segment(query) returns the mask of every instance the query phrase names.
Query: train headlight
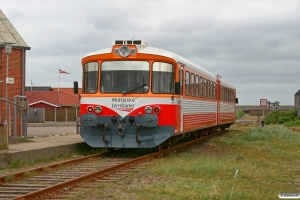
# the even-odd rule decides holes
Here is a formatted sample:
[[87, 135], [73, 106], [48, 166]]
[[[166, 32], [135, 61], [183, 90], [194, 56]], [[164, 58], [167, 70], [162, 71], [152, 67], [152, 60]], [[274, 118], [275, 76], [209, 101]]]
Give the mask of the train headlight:
[[92, 106], [88, 106], [86, 110], [87, 110], [88, 113], [92, 113], [94, 111], [94, 107]]
[[130, 49], [126, 46], [122, 46], [119, 51], [120, 56], [125, 57], [129, 56], [130, 52]]
[[146, 106], [145, 108], [145, 112], [148, 113], [148, 114], [152, 112], [152, 108], [150, 106]]
[[101, 113], [102, 109], [101, 106], [96, 106], [95, 109], [96, 114], [97, 113]]
[[156, 114], [160, 113], [160, 109], [161, 111], [160, 107], [157, 106], [153, 108], [153, 112]]

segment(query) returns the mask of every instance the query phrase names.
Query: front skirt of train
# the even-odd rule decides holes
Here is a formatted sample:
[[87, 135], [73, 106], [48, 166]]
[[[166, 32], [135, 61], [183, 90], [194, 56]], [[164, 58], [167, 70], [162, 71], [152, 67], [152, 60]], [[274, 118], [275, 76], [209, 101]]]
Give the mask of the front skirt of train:
[[119, 116], [97, 116], [93, 114], [85, 114], [81, 116], [81, 120], [80, 135], [89, 146], [94, 147], [117, 148], [150, 148], [155, 147], [161, 144], [174, 135], [174, 126], [158, 125], [158, 118], [156, 114], [146, 114], [139, 116], [127, 116], [123, 117]]

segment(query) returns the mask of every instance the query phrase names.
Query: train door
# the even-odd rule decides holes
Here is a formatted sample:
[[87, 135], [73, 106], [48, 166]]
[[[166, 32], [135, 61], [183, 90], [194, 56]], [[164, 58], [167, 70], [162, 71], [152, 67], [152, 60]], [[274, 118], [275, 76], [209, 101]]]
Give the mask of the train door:
[[184, 79], [183, 74], [184, 76], [183, 70], [184, 72], [184, 66], [180, 65], [179, 68], [179, 74], [180, 90], [180, 132], [183, 132], [183, 120], [184, 106], [183, 91]]

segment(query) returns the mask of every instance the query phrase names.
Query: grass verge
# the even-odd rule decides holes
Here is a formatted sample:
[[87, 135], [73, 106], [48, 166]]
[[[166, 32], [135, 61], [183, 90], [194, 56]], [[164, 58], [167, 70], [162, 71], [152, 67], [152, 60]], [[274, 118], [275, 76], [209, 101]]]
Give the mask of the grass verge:
[[91, 193], [92, 197], [109, 195], [109, 199], [174, 199], [266, 199], [278, 199], [279, 192], [300, 192], [300, 185], [299, 168], [300, 162], [299, 158], [300, 152], [299, 146], [300, 134], [289, 130], [281, 126], [263, 127], [258, 127], [254, 128], [244, 127], [232, 127], [222, 136], [211, 139], [204, 143], [196, 145], [192, 148], [180, 153], [174, 153], [168, 157], [154, 160], [152, 165], [141, 171], [115, 183], [102, 184], [98, 186], [102, 189]]

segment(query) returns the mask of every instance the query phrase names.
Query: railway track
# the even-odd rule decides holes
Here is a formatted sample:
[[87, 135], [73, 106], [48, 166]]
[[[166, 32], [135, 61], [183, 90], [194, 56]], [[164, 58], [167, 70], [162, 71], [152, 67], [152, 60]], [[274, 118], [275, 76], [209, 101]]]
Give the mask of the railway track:
[[[222, 133], [221, 131], [208, 135], [207, 135], [169, 148], [135, 158], [114, 157], [114, 158], [107, 156], [112, 154], [108, 152], [84, 157], [54, 164], [42, 167], [16, 173], [0, 177], [1, 184], [0, 187], [0, 199], [12, 199], [16, 200], [35, 199], [66, 199], [63, 194], [72, 192], [72, 187], [78, 186], [80, 183], [87, 182], [108, 182], [118, 180], [132, 172], [137, 171], [138, 165], [148, 164], [147, 162], [157, 157], [161, 157], [171, 152], [182, 149], [193, 144], [213, 137]], [[16, 180], [8, 184], [9, 178], [10, 179]], [[84, 186], [82, 187], [93, 187], [95, 186]]]

